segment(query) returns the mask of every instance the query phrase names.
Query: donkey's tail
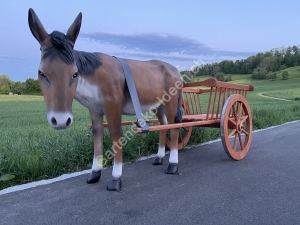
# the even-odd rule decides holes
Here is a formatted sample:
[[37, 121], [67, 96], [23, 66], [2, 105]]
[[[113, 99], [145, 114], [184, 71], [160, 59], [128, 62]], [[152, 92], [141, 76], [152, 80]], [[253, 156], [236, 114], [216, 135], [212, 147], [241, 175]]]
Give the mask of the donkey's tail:
[[178, 99], [177, 111], [175, 117], [175, 123], [181, 123], [182, 121], [183, 112], [182, 105], [182, 94], [181, 94]]

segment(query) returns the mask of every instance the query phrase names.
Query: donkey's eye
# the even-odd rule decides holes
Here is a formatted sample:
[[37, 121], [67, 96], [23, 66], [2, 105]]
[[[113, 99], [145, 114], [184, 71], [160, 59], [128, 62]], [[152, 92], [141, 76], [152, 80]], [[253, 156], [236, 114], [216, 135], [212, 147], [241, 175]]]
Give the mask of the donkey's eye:
[[46, 77], [46, 76], [43, 72], [39, 71], [38, 74], [42, 77]]
[[74, 75], [72, 77], [72, 79], [74, 79], [78, 76], [78, 72], [74, 73]]

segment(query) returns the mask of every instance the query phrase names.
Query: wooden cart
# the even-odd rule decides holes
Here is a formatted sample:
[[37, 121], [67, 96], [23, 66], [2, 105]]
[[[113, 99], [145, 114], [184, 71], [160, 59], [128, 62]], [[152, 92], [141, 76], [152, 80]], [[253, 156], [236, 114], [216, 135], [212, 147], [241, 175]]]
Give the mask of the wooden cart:
[[[240, 160], [245, 157], [249, 150], [252, 138], [252, 118], [250, 108], [246, 98], [248, 91], [254, 91], [254, 85], [244, 85], [229, 83], [218, 81], [213, 78], [211, 78], [204, 81], [185, 83], [183, 89], [183, 102], [182, 106], [184, 110], [184, 114], [182, 119], [182, 123], [163, 125], [157, 125], [149, 126], [149, 131], [168, 130], [174, 128], [179, 128], [180, 130], [178, 145], [179, 150], [186, 146], [191, 136], [192, 131], [192, 127], [205, 127], [220, 128], [222, 143], [225, 151], [229, 157], [235, 160]], [[132, 125], [136, 121], [124, 121], [121, 125]], [[158, 122], [157, 118], [152, 120], [147, 120], [146, 123], [154, 123]], [[168, 148], [170, 145], [170, 140], [167, 135], [166, 142]], [[142, 128], [134, 128], [138, 132], [142, 132]], [[107, 127], [107, 123], [103, 126]]]

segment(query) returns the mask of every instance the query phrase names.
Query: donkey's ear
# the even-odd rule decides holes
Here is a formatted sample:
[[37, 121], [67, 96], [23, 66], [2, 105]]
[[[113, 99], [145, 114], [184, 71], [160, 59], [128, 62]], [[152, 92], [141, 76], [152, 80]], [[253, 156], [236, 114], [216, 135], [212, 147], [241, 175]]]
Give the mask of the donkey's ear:
[[31, 31], [33, 35], [37, 40], [40, 44], [48, 38], [49, 36], [39, 19], [33, 9], [30, 8], [28, 14], [28, 23]]
[[67, 35], [72, 43], [73, 48], [74, 47], [76, 39], [77, 39], [80, 29], [81, 25], [82, 17], [82, 13], [80, 12], [72, 24], [69, 28], [67, 32]]

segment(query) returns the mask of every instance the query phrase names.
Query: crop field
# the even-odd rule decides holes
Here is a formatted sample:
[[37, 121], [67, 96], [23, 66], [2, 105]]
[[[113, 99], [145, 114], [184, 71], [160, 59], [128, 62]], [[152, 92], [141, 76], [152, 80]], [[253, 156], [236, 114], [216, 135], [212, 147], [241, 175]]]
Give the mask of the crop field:
[[[74, 100], [73, 106], [74, 122], [70, 129], [64, 130], [54, 130], [48, 124], [46, 117], [46, 106], [42, 96], [0, 96], [0, 190], [10, 186], [38, 180], [52, 178], [63, 174], [91, 168], [93, 153], [93, 149], [92, 132], [86, 127], [90, 122], [89, 114], [87, 110]], [[262, 97], [257, 94], [262, 93], [269, 96], [294, 100], [295, 98], [300, 97], [299, 89], [300, 89], [300, 73], [296, 68], [295, 73], [290, 76], [294, 79], [270, 81], [265, 80], [261, 81], [252, 80], [250, 75], [233, 75], [234, 83], [253, 84], [255, 87], [255, 91], [248, 94], [247, 98], [251, 108], [253, 117], [253, 125], [254, 129], [260, 129], [279, 124], [300, 119], [300, 101], [283, 101]], [[140, 157], [152, 154], [157, 151], [158, 143], [158, 132], [151, 132], [147, 134], [136, 134], [124, 147], [124, 161], [134, 161]], [[221, 137], [219, 129], [204, 128], [193, 128], [192, 136], [188, 145], [193, 145]], [[111, 148], [111, 141], [108, 130], [106, 128], [104, 140], [104, 147], [106, 151]], [[124, 121], [133, 117], [124, 117]], [[124, 127], [123, 132], [128, 128]]]

